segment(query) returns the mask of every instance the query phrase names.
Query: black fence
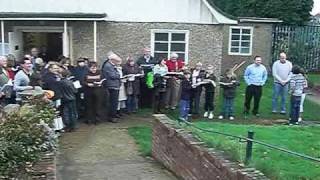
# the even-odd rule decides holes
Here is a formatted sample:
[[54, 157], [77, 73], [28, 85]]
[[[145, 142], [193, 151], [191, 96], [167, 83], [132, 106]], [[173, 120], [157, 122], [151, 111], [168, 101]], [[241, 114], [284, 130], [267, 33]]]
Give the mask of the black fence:
[[320, 71], [320, 26], [300, 26], [278, 25], [273, 26], [273, 36], [272, 51], [273, 61], [277, 60], [281, 51], [286, 52], [290, 61], [305, 68], [308, 71]]
[[221, 135], [224, 136], [239, 140], [239, 142], [243, 142], [246, 143], [245, 158], [244, 162], [245, 164], [249, 164], [253, 155], [252, 153], [253, 151], [253, 146], [254, 144], [258, 144], [270, 149], [279, 151], [290, 155], [293, 156], [299, 157], [313, 162], [320, 163], [320, 159], [303, 154], [286, 149], [275, 145], [270, 144], [257, 140], [254, 139], [254, 132], [252, 131], [248, 131], [248, 133], [247, 137], [244, 137], [231, 134], [222, 132], [205, 129], [197, 126], [190, 122], [186, 121], [179, 121], [179, 125], [182, 122], [193, 128], [201, 131], [204, 132]]

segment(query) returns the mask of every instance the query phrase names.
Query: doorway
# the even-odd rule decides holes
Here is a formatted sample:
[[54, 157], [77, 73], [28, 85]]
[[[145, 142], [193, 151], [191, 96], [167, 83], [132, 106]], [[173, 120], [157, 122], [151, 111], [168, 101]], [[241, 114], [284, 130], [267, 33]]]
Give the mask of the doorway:
[[30, 53], [31, 48], [35, 47], [38, 48], [39, 52], [39, 56], [46, 62], [51, 61], [57, 61], [59, 56], [61, 56], [63, 52], [63, 46], [62, 48], [63, 42], [62, 37], [62, 33], [52, 32], [23, 32], [23, 48], [24, 54], [26, 54]]

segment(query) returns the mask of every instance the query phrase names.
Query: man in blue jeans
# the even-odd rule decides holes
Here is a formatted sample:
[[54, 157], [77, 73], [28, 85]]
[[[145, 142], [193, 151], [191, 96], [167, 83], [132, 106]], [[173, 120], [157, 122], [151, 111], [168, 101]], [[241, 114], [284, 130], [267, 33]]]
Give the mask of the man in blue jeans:
[[290, 78], [290, 74], [292, 70], [292, 63], [286, 59], [286, 55], [283, 51], [280, 54], [280, 59], [274, 62], [274, 63], [272, 67], [272, 72], [274, 79], [273, 93], [272, 100], [272, 113], [277, 113], [278, 111], [278, 99], [280, 95], [281, 102], [280, 113], [282, 114], [286, 114], [286, 97], [288, 93], [288, 87]]

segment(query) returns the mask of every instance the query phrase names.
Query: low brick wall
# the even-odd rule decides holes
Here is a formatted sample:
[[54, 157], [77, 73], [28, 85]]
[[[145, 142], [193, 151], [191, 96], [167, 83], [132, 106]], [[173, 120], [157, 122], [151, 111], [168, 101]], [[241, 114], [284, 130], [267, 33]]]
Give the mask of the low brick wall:
[[152, 135], [152, 153], [153, 157], [178, 176], [187, 180], [212, 180], [216, 179], [229, 180], [236, 180], [269, 179], [260, 172], [252, 168], [246, 168], [239, 165], [226, 159], [222, 152], [216, 150], [205, 146], [204, 143], [196, 139], [189, 133], [181, 129], [176, 129], [168, 117], [164, 115], [156, 115], [156, 121], [153, 128]]

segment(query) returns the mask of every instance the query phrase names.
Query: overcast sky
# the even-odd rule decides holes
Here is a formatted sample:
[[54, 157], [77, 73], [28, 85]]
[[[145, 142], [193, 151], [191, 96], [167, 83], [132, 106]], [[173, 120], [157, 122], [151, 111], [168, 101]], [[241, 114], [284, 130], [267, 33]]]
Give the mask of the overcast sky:
[[314, 0], [314, 7], [311, 13], [313, 15], [314, 15], [318, 13], [320, 13], [320, 0]]

